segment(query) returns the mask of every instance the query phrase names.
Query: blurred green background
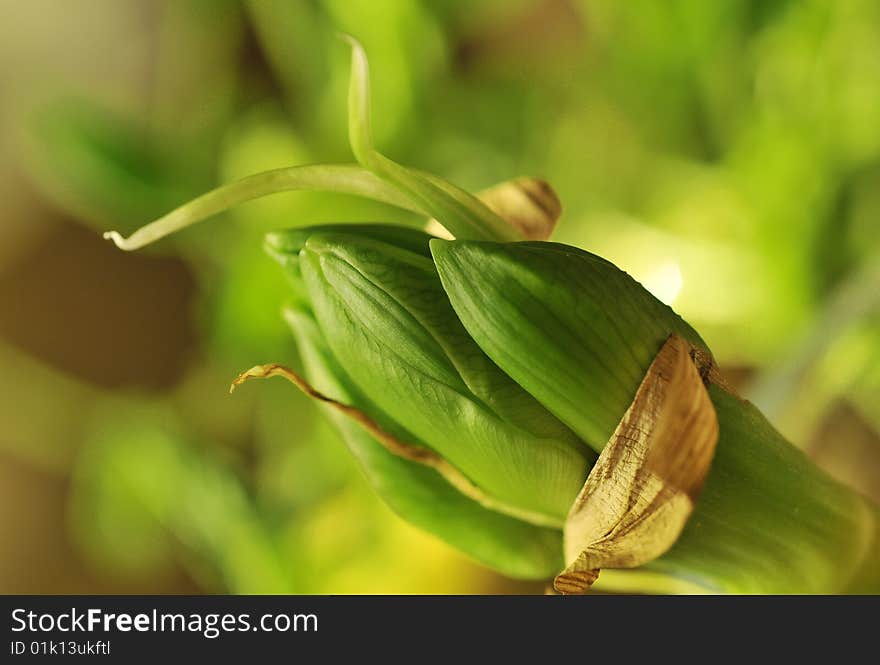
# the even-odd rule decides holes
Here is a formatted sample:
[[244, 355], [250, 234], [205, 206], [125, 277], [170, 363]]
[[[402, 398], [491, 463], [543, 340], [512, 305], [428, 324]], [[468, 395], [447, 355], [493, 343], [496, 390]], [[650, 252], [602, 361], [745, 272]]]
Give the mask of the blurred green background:
[[344, 120], [349, 50], [335, 35], [347, 30], [363, 42], [372, 63], [377, 144], [395, 159], [442, 175], [472, 191], [518, 175], [542, 175], [557, 188], [566, 212], [554, 238], [611, 258], [698, 328], [742, 393], [755, 401], [792, 441], [840, 479], [880, 500], [880, 4], [875, 0], [629, 0], [250, 0], [80, 0], [75, 3], [1, 0], [0, 10], [0, 592], [415, 592], [541, 592], [543, 586], [503, 579], [400, 521], [373, 495], [339, 438], [308, 401], [284, 382], [261, 382], [228, 396], [225, 389], [237, 372], [260, 362], [297, 364], [296, 349], [279, 312], [287, 294], [281, 270], [260, 251], [265, 230], [327, 221], [410, 220], [376, 204], [325, 194], [283, 194], [245, 205], [139, 253], [124, 254], [100, 238], [103, 229], [130, 231], [209, 188], [260, 170], [299, 163], [350, 161]]

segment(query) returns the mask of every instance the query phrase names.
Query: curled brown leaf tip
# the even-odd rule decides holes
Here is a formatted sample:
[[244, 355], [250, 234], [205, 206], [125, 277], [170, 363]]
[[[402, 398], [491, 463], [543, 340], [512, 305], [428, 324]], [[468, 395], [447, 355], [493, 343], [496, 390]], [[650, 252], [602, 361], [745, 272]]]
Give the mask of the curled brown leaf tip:
[[597, 461], [572, 507], [564, 528], [566, 567], [553, 582], [559, 593], [584, 593], [597, 578], [601, 568], [630, 568], [642, 565], [664, 554], [677, 540], [693, 510], [695, 500], [708, 473], [718, 437], [717, 417], [689, 344], [679, 336], [673, 334], [666, 342], [649, 368], [632, 402]]
[[403, 442], [386, 431], [372, 418], [360, 409], [343, 403], [324, 394], [317, 390], [295, 371], [283, 365], [273, 363], [255, 366], [239, 374], [230, 386], [230, 394], [236, 387], [253, 378], [266, 378], [276, 376], [282, 377], [292, 383], [306, 395], [324, 403], [341, 412], [355, 421], [376, 438], [387, 449], [396, 455], [415, 462], [432, 466], [439, 457], [435, 452], [423, 447]]
[[566, 595], [577, 595], [585, 593], [598, 578], [600, 572], [598, 568], [588, 568], [580, 569], [572, 565], [556, 577], [553, 585], [555, 590], [561, 594]]

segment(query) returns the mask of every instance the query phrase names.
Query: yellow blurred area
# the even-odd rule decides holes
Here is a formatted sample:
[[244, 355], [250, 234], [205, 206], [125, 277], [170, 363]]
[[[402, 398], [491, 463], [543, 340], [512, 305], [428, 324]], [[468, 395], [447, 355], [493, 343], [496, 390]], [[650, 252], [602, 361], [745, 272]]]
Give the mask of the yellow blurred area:
[[140, 253], [123, 254], [100, 238], [106, 229], [132, 230], [214, 186], [261, 170], [299, 163], [352, 161], [346, 142], [348, 51], [335, 34], [349, 31], [363, 43], [371, 60], [377, 144], [395, 160], [442, 175], [473, 192], [518, 175], [542, 175], [558, 190], [565, 211], [554, 239], [576, 245], [616, 262], [700, 331], [733, 381], [783, 432], [841, 480], [880, 500], [880, 4], [875, 0], [791, 1], [442, 0], [86, 0], [78, 3], [0, 1], [0, 575], [0, 593], [205, 592], [260, 593], [535, 593], [545, 585], [505, 579], [398, 519], [374, 494], [334, 430], [307, 399], [279, 381], [226, 395], [230, 378], [258, 362], [298, 363], [296, 346], [280, 314], [289, 286], [260, 246], [267, 230], [331, 221], [412, 221], [405, 214], [349, 196], [290, 193], [251, 202]]

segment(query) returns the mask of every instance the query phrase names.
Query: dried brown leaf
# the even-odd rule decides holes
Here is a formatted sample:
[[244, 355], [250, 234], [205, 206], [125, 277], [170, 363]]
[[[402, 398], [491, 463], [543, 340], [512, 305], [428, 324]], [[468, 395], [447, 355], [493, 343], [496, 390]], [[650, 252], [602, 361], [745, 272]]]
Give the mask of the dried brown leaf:
[[[522, 234], [524, 240], [547, 240], [552, 233], [562, 210], [560, 201], [551, 186], [544, 180], [532, 177], [521, 177], [500, 183], [478, 193], [477, 197], [491, 210]], [[430, 220], [426, 229], [430, 233], [436, 236], [451, 239], [451, 234], [435, 220]]]
[[589, 475], [568, 516], [564, 529], [566, 569], [555, 578], [554, 587], [561, 593], [584, 593], [597, 578], [601, 568], [630, 568], [642, 565], [664, 554], [677, 540], [693, 510], [696, 498], [708, 473], [718, 436], [717, 417], [702, 378], [692, 358], [690, 345], [678, 335], [671, 335], [651, 365], [632, 402]]

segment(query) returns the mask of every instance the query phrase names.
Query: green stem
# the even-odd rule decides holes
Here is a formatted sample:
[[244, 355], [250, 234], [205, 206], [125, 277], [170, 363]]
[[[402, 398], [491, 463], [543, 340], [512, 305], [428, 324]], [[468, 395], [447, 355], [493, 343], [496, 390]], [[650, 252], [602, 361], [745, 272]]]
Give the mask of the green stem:
[[406, 197], [400, 194], [399, 190], [373, 174], [357, 165], [307, 165], [276, 169], [249, 176], [211, 191], [181, 206], [153, 222], [139, 229], [126, 239], [115, 231], [105, 232], [104, 237], [112, 240], [121, 249], [128, 251], [136, 250], [171, 234], [215, 215], [244, 202], [272, 194], [289, 191], [325, 191], [355, 195], [383, 202], [429, 218], [430, 214]]
[[378, 152], [373, 145], [371, 110], [369, 68], [365, 52], [357, 40], [344, 34], [343, 39], [349, 43], [352, 49], [352, 58], [348, 105], [349, 115], [349, 138], [352, 151], [358, 162], [405, 193], [410, 200], [417, 201], [420, 207], [431, 210], [433, 217], [457, 238], [477, 240], [513, 241], [525, 239], [520, 232], [492, 211], [478, 199], [460, 188], [438, 177], [405, 167]]

